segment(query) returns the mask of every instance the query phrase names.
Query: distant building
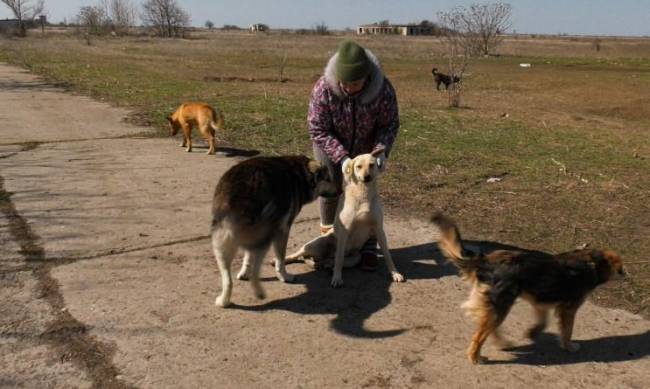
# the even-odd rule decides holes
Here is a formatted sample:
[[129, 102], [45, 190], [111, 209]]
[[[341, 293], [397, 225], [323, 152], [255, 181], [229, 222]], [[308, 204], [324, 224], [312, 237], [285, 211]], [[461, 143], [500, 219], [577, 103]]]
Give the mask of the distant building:
[[[47, 20], [46, 15], [40, 15], [39, 17], [34, 19], [35, 20], [27, 19], [23, 20], [23, 25], [24, 23], [25, 28], [33, 28], [37, 26], [42, 26], [47, 24]], [[0, 30], [5, 30], [18, 29], [20, 25], [20, 21], [17, 19], [0, 19]]]
[[263, 24], [251, 24], [249, 28], [250, 32], [265, 32], [269, 29], [267, 25]]
[[0, 29], [11, 29], [18, 28], [19, 24], [19, 20], [17, 19], [0, 19]]
[[434, 31], [434, 27], [426, 25], [412, 24], [399, 25], [393, 24], [379, 25], [381, 24], [372, 24], [368, 25], [357, 26], [357, 35], [403, 35], [407, 36], [418, 35], [433, 35]]

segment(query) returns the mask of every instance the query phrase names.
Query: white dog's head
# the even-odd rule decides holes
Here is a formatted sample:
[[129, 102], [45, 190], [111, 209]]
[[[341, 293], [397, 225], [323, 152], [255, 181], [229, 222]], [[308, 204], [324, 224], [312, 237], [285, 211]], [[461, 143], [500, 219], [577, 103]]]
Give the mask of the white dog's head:
[[384, 152], [383, 148], [370, 153], [360, 155], [351, 160], [347, 165], [344, 176], [346, 182], [365, 183], [372, 182], [378, 175], [380, 171], [377, 161], [377, 156]]

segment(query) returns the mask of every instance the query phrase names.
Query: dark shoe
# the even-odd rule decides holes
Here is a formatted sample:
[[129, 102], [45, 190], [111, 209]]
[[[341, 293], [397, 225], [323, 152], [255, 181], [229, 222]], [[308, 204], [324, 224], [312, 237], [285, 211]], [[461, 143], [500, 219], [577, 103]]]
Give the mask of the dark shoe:
[[359, 268], [364, 271], [370, 271], [368, 272], [376, 271], [378, 266], [378, 262], [377, 255], [374, 253], [362, 253], [361, 256], [360, 265], [359, 263]]

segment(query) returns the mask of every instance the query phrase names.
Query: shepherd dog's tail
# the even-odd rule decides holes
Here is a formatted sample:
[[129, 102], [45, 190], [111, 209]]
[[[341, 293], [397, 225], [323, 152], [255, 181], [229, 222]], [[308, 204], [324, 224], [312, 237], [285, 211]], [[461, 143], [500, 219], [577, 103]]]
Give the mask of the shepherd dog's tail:
[[461, 237], [457, 227], [453, 221], [441, 213], [436, 213], [431, 218], [431, 222], [439, 228], [440, 234], [438, 245], [444, 256], [458, 268], [463, 276], [468, 276], [474, 273], [477, 269], [480, 259], [464, 249]]

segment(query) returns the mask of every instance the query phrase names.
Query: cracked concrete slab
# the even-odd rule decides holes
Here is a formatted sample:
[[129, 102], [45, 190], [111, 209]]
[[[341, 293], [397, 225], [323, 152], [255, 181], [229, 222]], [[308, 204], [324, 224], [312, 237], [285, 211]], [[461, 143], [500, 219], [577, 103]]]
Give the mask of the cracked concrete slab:
[[150, 132], [151, 129], [128, 125], [122, 121], [130, 111], [113, 107], [106, 109], [108, 105], [85, 96], [63, 93], [63, 89], [52, 86], [23, 69], [0, 64], [0, 98], [2, 102], [2, 110], [0, 116], [3, 126], [1, 144], [17, 143], [27, 141], [49, 142], [76, 139], [92, 139], [124, 136], [142, 132]]
[[[31, 223], [37, 225], [47, 258], [71, 258], [158, 244], [178, 239], [185, 239], [208, 233], [210, 193], [213, 189], [214, 181], [225, 167], [218, 167], [213, 158], [195, 158], [199, 155], [183, 153], [180, 148], [172, 148], [171, 140], [151, 139], [118, 139], [110, 140], [42, 144], [31, 152], [23, 152], [7, 160], [0, 160], [7, 190], [11, 192], [17, 211]], [[178, 219], [193, 218], [194, 222], [179, 230]], [[156, 152], [165, 148], [171, 148], [167, 153]], [[204, 177], [198, 178], [199, 172], [205, 172]], [[169, 157], [174, 151], [178, 155]]]
[[87, 388], [92, 385], [87, 378], [85, 372], [77, 368], [70, 361], [65, 361], [38, 337], [56, 320], [48, 304], [38, 296], [37, 282], [30, 272], [14, 272], [0, 275], [0, 333], [0, 387], [66, 387]]
[[[650, 329], [648, 321], [629, 313], [586, 304], [579, 313], [574, 337], [583, 349], [574, 355], [561, 352], [550, 333], [533, 345], [522, 336], [531, 319], [529, 306], [518, 304], [506, 322], [503, 333], [515, 343], [514, 348], [502, 352], [489, 344], [484, 351], [493, 363], [481, 366], [470, 365], [464, 357], [474, 327], [458, 307], [469, 291], [451, 266], [443, 264], [435, 247], [435, 232], [426, 222], [387, 215], [386, 228], [396, 264], [409, 280], [404, 284], [390, 284], [384, 266], [375, 274], [346, 269], [344, 289], [330, 289], [328, 272], [312, 270], [302, 263], [288, 266], [298, 277], [293, 285], [278, 282], [270, 265], [262, 269], [267, 300], [256, 301], [247, 282], [236, 281], [233, 296], [234, 308], [224, 310], [213, 306], [221, 284], [208, 239], [211, 195], [219, 176], [237, 160], [206, 155], [201, 147], [187, 154], [172, 139], [110, 139], [75, 141], [77, 132], [67, 132], [61, 118], [51, 118], [53, 139], [70, 141], [41, 144], [23, 152], [12, 146], [0, 146], [0, 176], [23, 228], [30, 227], [34, 241], [42, 250], [42, 262], [57, 265], [47, 272], [55, 283], [49, 289], [59, 297], [48, 305], [31, 291], [39, 285], [28, 272], [0, 274], [2, 297], [14, 296], [2, 328], [21, 328], [35, 339], [47, 328], [53, 305], [61, 307], [83, 334], [68, 333], [72, 340], [97, 343], [104, 371], [114, 375], [116, 387], [288, 387], [292, 388], [349, 387], [559, 387], [642, 388], [650, 379]], [[27, 372], [30, 364], [50, 382], [70, 386], [99, 385], [103, 376], [79, 363], [89, 352], [79, 354], [76, 364], [52, 363], [62, 350], [45, 342], [28, 349], [7, 348], [16, 339], [8, 331], [0, 333], [0, 361], [11, 362], [0, 373], [14, 382], [34, 382]], [[318, 234], [317, 207], [313, 203], [304, 209], [292, 230], [289, 251]], [[121, 122], [114, 108], [95, 103], [85, 106], [88, 114], [117, 115], [108, 125], [117, 135], [137, 130]], [[0, 233], [5, 234], [2, 254], [20, 258], [14, 230], [5, 216], [0, 215]], [[0, 80], [12, 78], [16, 72], [0, 65]], [[27, 123], [19, 142], [32, 141]], [[34, 311], [26, 315], [19, 306], [31, 303]], [[0, 87], [0, 94], [14, 93]], [[3, 140], [8, 129], [0, 128]], [[10, 279], [21, 276], [22, 284]]]
[[[501, 351], [488, 344], [485, 352], [494, 361], [494, 365], [474, 366], [465, 361], [465, 351], [474, 327], [464, 316], [458, 305], [467, 296], [467, 287], [448, 266], [440, 265], [427, 235], [411, 234], [414, 230], [392, 227], [397, 264], [409, 280], [406, 284], [390, 284], [385, 269], [369, 274], [354, 270], [347, 271], [345, 289], [330, 289], [328, 272], [314, 271], [304, 264], [289, 265], [289, 271], [299, 275], [294, 284], [284, 284], [276, 280], [271, 266], [263, 268], [264, 286], [269, 297], [264, 302], [255, 299], [247, 282], [236, 281], [233, 297], [235, 308], [224, 310], [213, 305], [219, 286], [219, 275], [212, 260], [208, 242], [199, 242], [80, 262], [60, 267], [54, 271], [72, 314], [86, 324], [105, 342], [115, 343], [120, 351], [114, 361], [126, 379], [139, 387], [256, 387], [263, 386], [310, 387], [440, 387], [477, 387], [490, 382], [509, 387], [517, 386], [570, 388], [591, 386], [596, 382], [607, 388], [642, 387], [650, 377], [647, 343], [650, 337], [646, 320], [626, 312], [604, 309], [588, 304], [580, 311], [574, 337], [583, 349], [574, 355], [561, 352], [553, 335], [545, 335], [535, 347], [523, 335], [531, 320], [531, 310], [525, 303], [518, 304], [504, 326], [504, 334], [516, 344], [513, 352]], [[300, 233], [316, 233], [316, 225]]]

